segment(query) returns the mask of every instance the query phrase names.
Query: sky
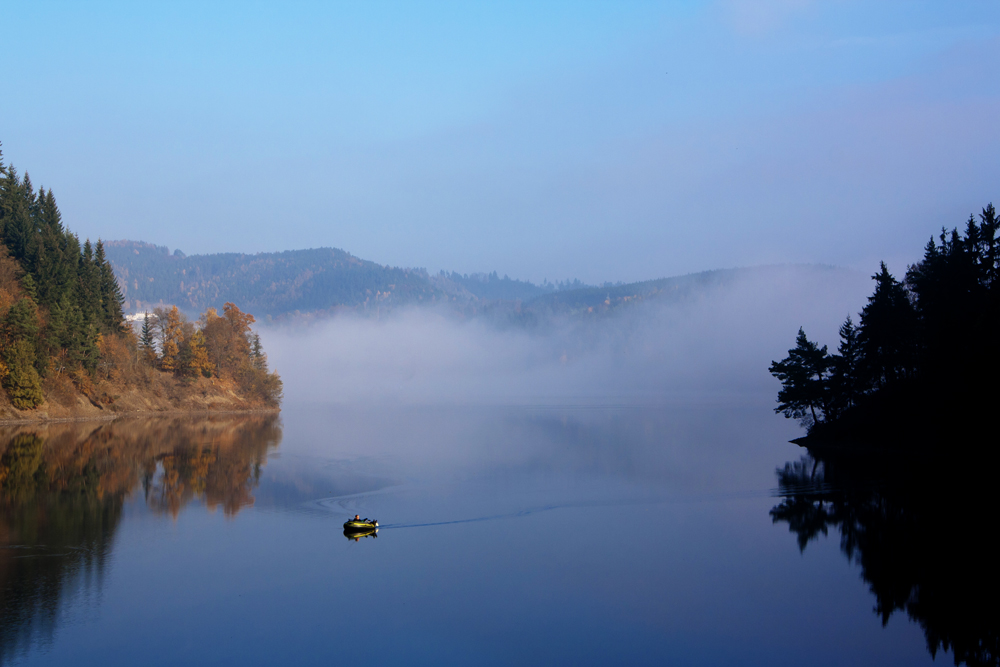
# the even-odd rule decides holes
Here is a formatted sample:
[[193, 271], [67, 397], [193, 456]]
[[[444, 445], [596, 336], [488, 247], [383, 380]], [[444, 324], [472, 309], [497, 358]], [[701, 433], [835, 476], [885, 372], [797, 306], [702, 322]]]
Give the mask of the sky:
[[530, 280], [634, 281], [718, 268], [792, 262], [827, 263], [873, 273], [882, 258], [901, 273], [939, 228], [959, 225], [1000, 193], [1000, 2], [721, 0], [714, 2], [332, 2], [210, 3], [0, 2], [0, 39], [6, 59], [0, 91], [0, 133], [5, 161], [29, 172], [35, 185], [53, 188], [67, 224], [82, 237], [143, 240], [189, 253], [254, 252], [333, 246], [383, 264], [469, 272], [490, 271]]

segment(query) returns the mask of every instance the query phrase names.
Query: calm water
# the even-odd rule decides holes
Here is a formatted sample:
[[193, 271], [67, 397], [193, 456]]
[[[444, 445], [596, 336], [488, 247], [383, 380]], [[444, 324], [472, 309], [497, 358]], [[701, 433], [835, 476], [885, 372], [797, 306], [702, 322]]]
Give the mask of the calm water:
[[[5, 429], [0, 434], [0, 624], [0, 663], [29, 665], [204, 664], [608, 664], [915, 665], [933, 662], [924, 628], [899, 609], [886, 617], [873, 611], [880, 600], [857, 550], [845, 558], [843, 514], [816, 519], [815, 510], [839, 507], [808, 461], [780, 479], [775, 471], [803, 454], [786, 440], [799, 434], [796, 426], [771, 414], [771, 397], [711, 397], [647, 406], [348, 408], [290, 406], [279, 418], [168, 419]], [[346, 539], [341, 524], [355, 513], [380, 520], [378, 538]], [[937, 649], [937, 662], [950, 665], [953, 656]]]

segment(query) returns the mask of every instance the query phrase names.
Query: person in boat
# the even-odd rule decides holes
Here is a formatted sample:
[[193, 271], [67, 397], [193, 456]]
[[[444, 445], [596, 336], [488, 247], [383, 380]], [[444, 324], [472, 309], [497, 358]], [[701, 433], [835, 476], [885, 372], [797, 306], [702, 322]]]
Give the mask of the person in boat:
[[354, 520], [356, 521], [360, 521], [360, 516], [358, 515], [356, 515]]

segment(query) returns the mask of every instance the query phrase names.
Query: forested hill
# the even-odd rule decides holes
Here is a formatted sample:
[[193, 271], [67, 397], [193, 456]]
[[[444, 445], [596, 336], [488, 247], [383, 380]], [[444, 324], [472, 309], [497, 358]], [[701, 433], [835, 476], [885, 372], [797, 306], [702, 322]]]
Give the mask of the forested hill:
[[105, 252], [120, 281], [126, 312], [140, 312], [174, 304], [191, 313], [231, 302], [244, 304], [255, 312], [273, 318], [347, 310], [374, 315], [404, 305], [446, 304], [466, 317], [481, 315], [502, 323], [528, 325], [561, 315], [599, 316], [647, 299], [684, 301], [744, 277], [766, 273], [768, 268], [718, 270], [646, 281], [589, 286], [578, 280], [537, 284], [491, 273], [463, 274], [388, 267], [358, 258], [340, 249], [326, 248], [248, 255], [235, 253], [192, 255], [143, 242], [113, 241], [105, 243]]
[[177, 250], [171, 255], [165, 247], [135, 241], [113, 241], [105, 244], [105, 251], [120, 281], [127, 311], [137, 312], [160, 305], [174, 304], [185, 310], [199, 311], [228, 302], [246, 304], [246, 309], [265, 315], [326, 310], [340, 306], [368, 308], [384, 303], [432, 302], [446, 298], [446, 291], [432, 284], [426, 271], [382, 266], [353, 256], [343, 250], [326, 248], [249, 255], [234, 253], [186, 256]]
[[339, 308], [367, 311], [410, 304], [447, 302], [463, 307], [483, 301], [526, 301], [538, 296], [584, 285], [578, 281], [537, 285], [493, 273], [476, 274], [440, 273], [432, 276], [422, 269], [391, 267], [360, 259], [340, 249], [324, 248], [249, 255], [235, 253], [192, 255], [147, 243], [132, 241], [112, 241], [105, 244], [105, 251], [120, 281], [126, 311], [139, 312], [159, 306], [175, 304], [186, 311], [199, 311], [228, 302], [238, 302], [258, 313], [275, 317], [298, 311], [304, 313], [335, 310]]
[[146, 318], [139, 338], [124, 317], [122, 290], [100, 240], [83, 242], [65, 226], [52, 189], [35, 189], [26, 171], [22, 177], [13, 165], [5, 165], [0, 151], [0, 390], [0, 420], [81, 417], [109, 411], [274, 409], [281, 398], [281, 379], [267, 368], [266, 356], [251, 326], [256, 319], [232, 303], [224, 303], [221, 317], [216, 309], [207, 309], [197, 322], [187, 321], [175, 306]]
[[763, 269], [726, 269], [700, 272], [681, 276], [629, 283], [606, 284], [602, 286], [580, 286], [575, 289], [557, 291], [534, 298], [528, 304], [532, 310], [566, 313], [585, 311], [590, 312], [613, 309], [632, 302], [652, 298], [682, 300], [710, 288], [727, 284], [750, 271], [759, 271]]

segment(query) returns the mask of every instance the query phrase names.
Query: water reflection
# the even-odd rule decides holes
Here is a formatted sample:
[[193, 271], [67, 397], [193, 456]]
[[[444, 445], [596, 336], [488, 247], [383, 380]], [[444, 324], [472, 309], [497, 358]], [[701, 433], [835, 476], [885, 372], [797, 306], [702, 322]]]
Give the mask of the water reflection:
[[349, 540], [357, 542], [362, 538], [378, 538], [378, 529], [374, 527], [366, 530], [354, 530], [347, 528], [344, 529], [343, 534]]
[[875, 599], [874, 611], [885, 625], [894, 613], [902, 610], [923, 629], [930, 654], [935, 657], [939, 650], [952, 651], [956, 664], [1000, 665], [1000, 584], [995, 547], [987, 547], [996, 533], [998, 501], [990, 474], [991, 466], [915, 462], [903, 457], [862, 461], [806, 456], [777, 470], [781, 503], [769, 511], [774, 523], [786, 522], [803, 552], [809, 543], [832, 528], [839, 530], [841, 552], [858, 566]]
[[126, 499], [140, 489], [149, 508], [176, 517], [183, 506], [196, 499], [231, 516], [254, 502], [253, 493], [268, 451], [279, 444], [282, 432], [276, 415], [245, 417], [168, 418], [104, 423], [78, 423], [0, 428], [0, 665], [27, 651], [30, 646], [50, 642], [62, 608], [74, 599], [93, 600], [99, 595], [105, 567]]

